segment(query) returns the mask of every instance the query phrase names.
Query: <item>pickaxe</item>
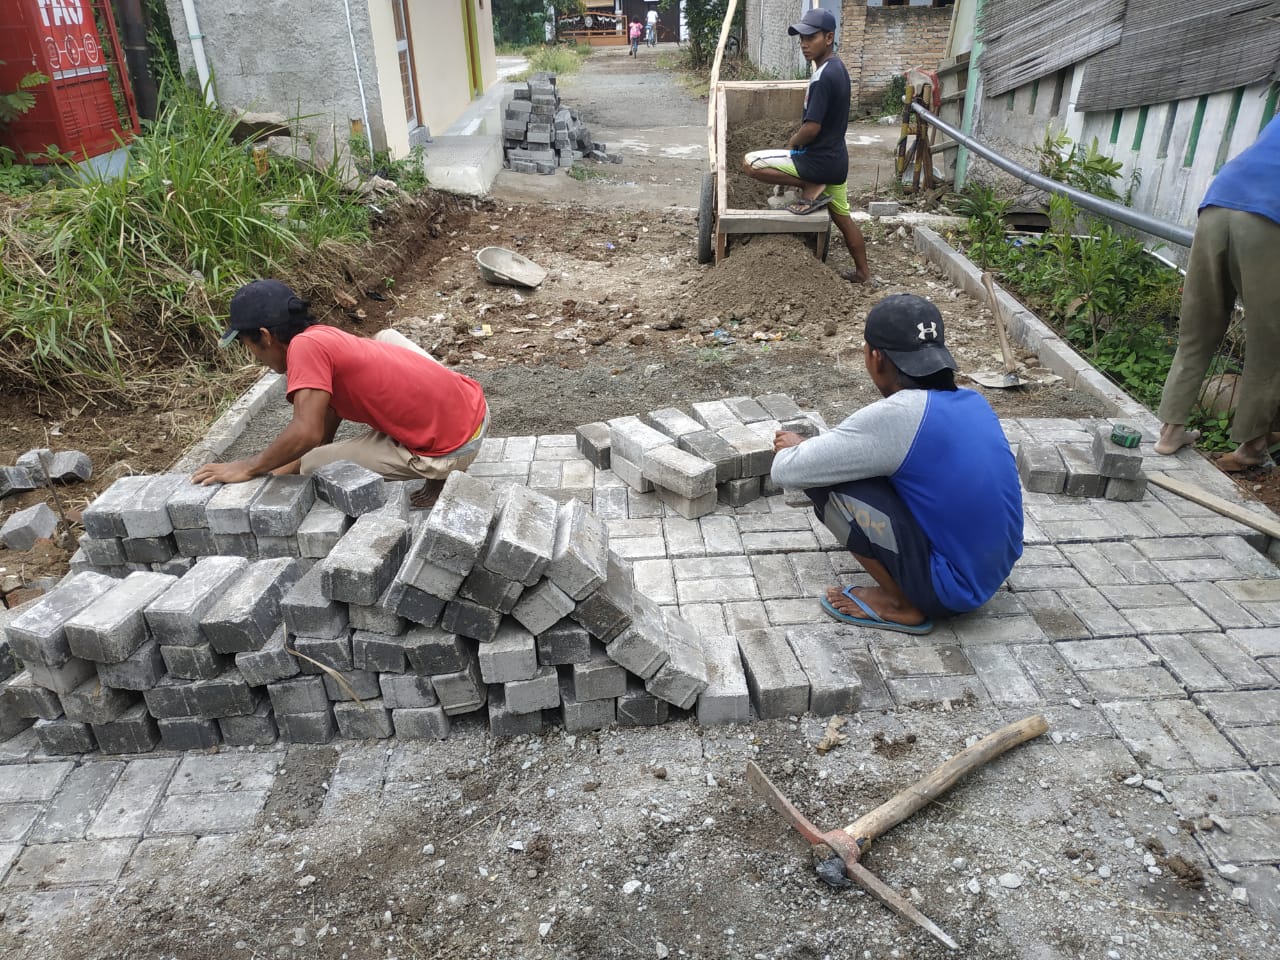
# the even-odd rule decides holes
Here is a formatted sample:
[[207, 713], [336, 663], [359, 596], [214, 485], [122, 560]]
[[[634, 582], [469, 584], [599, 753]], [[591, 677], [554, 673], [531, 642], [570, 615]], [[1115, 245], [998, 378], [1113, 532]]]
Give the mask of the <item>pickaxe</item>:
[[749, 783], [779, 813], [812, 844], [824, 846], [831, 851], [831, 856], [820, 856], [819, 874], [829, 882], [830, 873], [823, 865], [843, 866], [843, 874], [869, 891], [900, 916], [917, 924], [951, 950], [960, 949], [956, 942], [908, 901], [859, 863], [860, 858], [873, 841], [948, 790], [964, 776], [1014, 747], [1047, 732], [1048, 726], [1043, 716], [1033, 715], [998, 730], [957, 754], [915, 783], [843, 829], [824, 832], [813, 825], [764, 774], [754, 762], [748, 762], [746, 776]]

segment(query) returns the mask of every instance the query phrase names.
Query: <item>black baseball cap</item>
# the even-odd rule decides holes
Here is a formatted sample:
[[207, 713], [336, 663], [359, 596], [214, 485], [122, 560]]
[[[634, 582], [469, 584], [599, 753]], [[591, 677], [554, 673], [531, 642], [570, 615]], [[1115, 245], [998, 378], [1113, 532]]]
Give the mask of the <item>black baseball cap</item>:
[[944, 322], [939, 310], [928, 299], [912, 294], [894, 294], [886, 297], [877, 303], [867, 315], [864, 327], [864, 339], [868, 345], [886, 354], [900, 371], [912, 377], [924, 377], [945, 369], [957, 370], [957, 364], [944, 344]]
[[830, 11], [820, 8], [811, 8], [804, 13], [800, 21], [788, 27], [788, 34], [792, 36], [801, 35], [810, 35], [821, 32], [836, 32], [836, 22], [834, 16]]
[[309, 303], [299, 298], [290, 287], [280, 281], [269, 279], [259, 279], [243, 286], [233, 295], [230, 305], [229, 327], [219, 339], [219, 347], [226, 348], [235, 341], [239, 333], [283, 325], [293, 318], [308, 313]]

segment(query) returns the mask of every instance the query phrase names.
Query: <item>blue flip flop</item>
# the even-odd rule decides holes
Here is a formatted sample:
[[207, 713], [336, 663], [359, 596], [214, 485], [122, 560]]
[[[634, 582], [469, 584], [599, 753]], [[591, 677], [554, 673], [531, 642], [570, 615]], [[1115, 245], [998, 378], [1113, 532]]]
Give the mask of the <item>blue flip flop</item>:
[[922, 635], [930, 633], [934, 626], [931, 620], [927, 619], [919, 625], [909, 625], [887, 621], [880, 617], [863, 601], [853, 593], [854, 587], [850, 586], [841, 591], [843, 595], [854, 603], [865, 613], [867, 617], [856, 617], [841, 612], [825, 597], [820, 598], [822, 609], [831, 617], [843, 623], [866, 628], [900, 632], [915, 635]]

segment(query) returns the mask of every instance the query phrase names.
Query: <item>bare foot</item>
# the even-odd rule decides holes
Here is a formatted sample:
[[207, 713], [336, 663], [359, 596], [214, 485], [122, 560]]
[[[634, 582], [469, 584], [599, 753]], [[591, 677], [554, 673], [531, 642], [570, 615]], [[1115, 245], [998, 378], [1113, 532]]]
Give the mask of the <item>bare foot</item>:
[[[913, 626], [923, 623], [927, 619], [924, 614], [913, 606], [894, 603], [889, 595], [879, 587], [858, 587], [853, 591], [875, 614], [887, 622]], [[844, 595], [842, 587], [834, 587], [827, 590], [827, 600], [841, 613], [856, 617], [866, 617], [866, 613], [855, 603]]]
[[1216, 466], [1224, 472], [1231, 473], [1243, 472], [1252, 468], [1273, 469], [1275, 465], [1269, 454], [1264, 452], [1261, 456], [1255, 456], [1243, 451], [1243, 447], [1236, 450], [1222, 454], [1213, 461]]
[[868, 275], [854, 269], [845, 268], [839, 271], [839, 276], [843, 279], [852, 283], [867, 283], [871, 280]]
[[1193, 430], [1187, 431], [1183, 424], [1163, 424], [1159, 438], [1154, 447], [1156, 453], [1163, 455], [1172, 455], [1184, 446], [1192, 445], [1199, 440], [1201, 435], [1199, 431]]
[[411, 507], [417, 509], [428, 509], [433, 507], [444, 486], [444, 480], [425, 480], [422, 486], [410, 496]]

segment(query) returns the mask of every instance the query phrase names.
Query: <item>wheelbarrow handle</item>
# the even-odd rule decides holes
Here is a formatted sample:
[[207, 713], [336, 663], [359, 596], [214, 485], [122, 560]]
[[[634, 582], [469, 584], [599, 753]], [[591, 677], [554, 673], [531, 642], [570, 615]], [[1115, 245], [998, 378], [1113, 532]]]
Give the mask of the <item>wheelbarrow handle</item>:
[[911, 786], [901, 791], [889, 800], [843, 829], [863, 850], [873, 841], [947, 791], [964, 776], [1018, 745], [1045, 733], [1049, 726], [1042, 715], [1032, 715], [995, 731], [951, 758]]

